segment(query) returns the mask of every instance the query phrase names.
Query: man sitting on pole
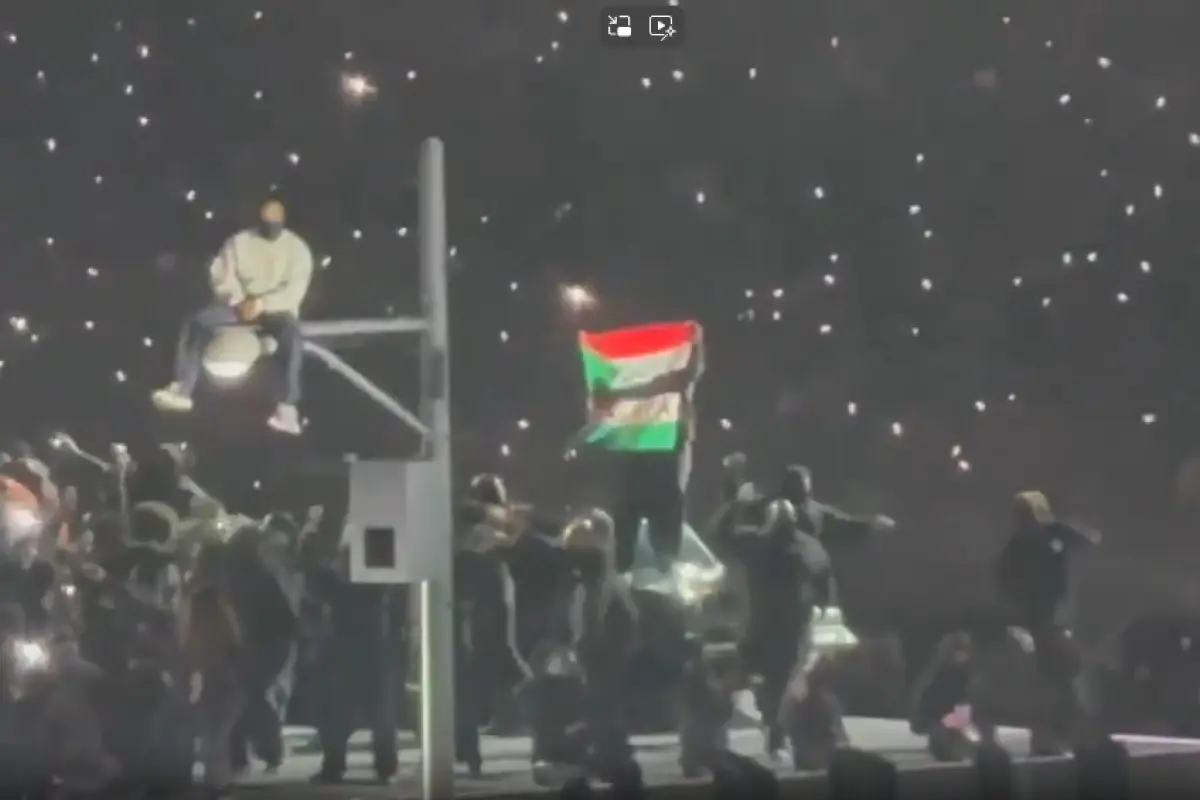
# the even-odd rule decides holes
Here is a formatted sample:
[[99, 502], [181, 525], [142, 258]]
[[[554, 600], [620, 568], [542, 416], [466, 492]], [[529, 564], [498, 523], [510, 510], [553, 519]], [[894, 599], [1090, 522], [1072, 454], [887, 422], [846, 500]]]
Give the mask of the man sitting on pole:
[[200, 375], [205, 349], [221, 327], [241, 324], [255, 326], [278, 343], [277, 355], [283, 368], [283, 379], [278, 382], [277, 407], [267, 424], [275, 430], [294, 435], [301, 433], [297, 404], [300, 393], [300, 374], [303, 355], [298, 313], [308, 290], [313, 270], [313, 254], [303, 239], [285, 226], [285, 208], [279, 200], [268, 200], [261, 208], [259, 226], [241, 231], [228, 239], [211, 265], [210, 278], [214, 293], [214, 302], [194, 315], [183, 326], [177, 350], [174, 382], [152, 394], [153, 403], [160, 411], [187, 412], [193, 408], [192, 394]]

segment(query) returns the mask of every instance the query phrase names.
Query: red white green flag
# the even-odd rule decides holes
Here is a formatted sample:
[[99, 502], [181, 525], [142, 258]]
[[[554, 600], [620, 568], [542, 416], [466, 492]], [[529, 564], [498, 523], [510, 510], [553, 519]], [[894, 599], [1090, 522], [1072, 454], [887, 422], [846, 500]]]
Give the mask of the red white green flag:
[[645, 325], [600, 332], [580, 332], [579, 342], [588, 394], [590, 421], [584, 441], [606, 449], [624, 451], [664, 451], [676, 449], [681, 436], [681, 417], [685, 394], [677, 390], [639, 398], [612, 398], [613, 393], [649, 384], [656, 379], [686, 369], [691, 362], [694, 348], [698, 346], [699, 323], [688, 321]]

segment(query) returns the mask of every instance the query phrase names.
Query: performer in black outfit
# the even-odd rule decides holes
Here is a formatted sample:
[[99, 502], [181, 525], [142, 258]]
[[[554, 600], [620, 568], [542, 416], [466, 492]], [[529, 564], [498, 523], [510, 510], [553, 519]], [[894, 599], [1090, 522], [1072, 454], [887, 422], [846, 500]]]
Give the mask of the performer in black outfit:
[[[1033, 688], [1041, 716], [1032, 727], [1031, 751], [1036, 755], [1059, 755], [1073, 743], [1090, 710], [1080, 682], [1081, 658], [1069, 632], [1073, 617], [1069, 580], [1070, 561], [1082, 546], [1100, 543], [1097, 533], [1056, 519], [1043, 492], [1029, 491], [1015, 495], [1013, 529], [994, 566], [999, 609], [973, 614], [962, 629], [945, 638], [915, 686], [911, 725], [914, 732], [928, 734], [934, 755], [944, 760], [962, 759], [973, 749], [967, 735], [973, 732], [986, 742], [994, 738], [995, 721], [986, 703], [972, 703], [975, 688], [982, 681], [978, 668], [989, 648], [1006, 639], [1016, 639], [1035, 659], [1037, 685]], [[970, 709], [971, 722], [965, 729], [956, 727], [956, 709]]]
[[1077, 680], [1081, 671], [1081, 657], [1071, 635], [1074, 616], [1069, 573], [1071, 560], [1081, 547], [1099, 544], [1100, 536], [1093, 531], [1057, 520], [1044, 493], [1028, 490], [1015, 496], [1013, 531], [997, 563], [997, 584], [1002, 602], [1011, 615], [1011, 623], [1027, 631], [1032, 639], [1037, 674], [1040, 685], [1037, 690], [1046, 717], [1033, 728], [1031, 748], [1035, 755], [1056, 755], [1066, 751], [1079, 732], [1087, 706]]
[[895, 527], [895, 522], [888, 517], [876, 514], [868, 515], [850, 514], [834, 506], [819, 501], [813, 495], [813, 479], [811, 469], [800, 464], [787, 467], [776, 496], [789, 501], [797, 512], [797, 523], [800, 530], [821, 539], [829, 547], [834, 546], [839, 539], [854, 539], [871, 533], [890, 530]]

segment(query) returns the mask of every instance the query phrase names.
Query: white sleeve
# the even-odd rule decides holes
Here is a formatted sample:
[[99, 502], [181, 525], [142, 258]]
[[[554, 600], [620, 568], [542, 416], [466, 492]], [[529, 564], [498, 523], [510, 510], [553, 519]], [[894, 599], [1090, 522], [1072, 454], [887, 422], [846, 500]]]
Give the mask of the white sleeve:
[[228, 239], [211, 263], [209, 271], [210, 282], [214, 295], [219, 301], [234, 304], [238, 303], [245, 299], [245, 292], [237, 276], [236, 265], [236, 235]]
[[264, 312], [269, 314], [276, 313], [291, 313], [299, 315], [299, 310], [305, 298], [310, 285], [314, 267], [312, 252], [304, 241], [296, 236], [294, 250], [289, 260], [283, 281], [272, 291], [261, 296]]

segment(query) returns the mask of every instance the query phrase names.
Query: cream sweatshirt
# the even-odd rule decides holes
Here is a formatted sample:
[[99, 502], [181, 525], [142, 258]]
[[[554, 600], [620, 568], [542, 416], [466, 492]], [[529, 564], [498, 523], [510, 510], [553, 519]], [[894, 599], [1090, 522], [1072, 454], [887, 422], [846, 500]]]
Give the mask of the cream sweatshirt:
[[303, 239], [287, 228], [274, 240], [266, 239], [253, 229], [246, 229], [228, 239], [210, 266], [210, 279], [214, 293], [219, 301], [235, 304], [249, 297], [261, 299], [265, 314], [291, 313], [297, 317], [308, 290], [313, 272], [313, 259], [311, 251]]

